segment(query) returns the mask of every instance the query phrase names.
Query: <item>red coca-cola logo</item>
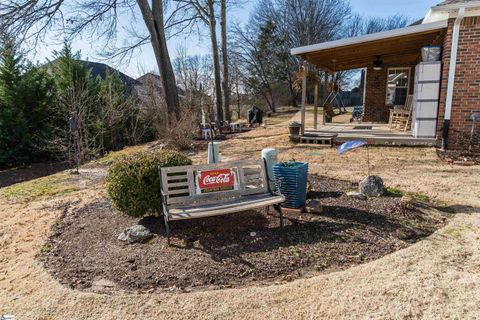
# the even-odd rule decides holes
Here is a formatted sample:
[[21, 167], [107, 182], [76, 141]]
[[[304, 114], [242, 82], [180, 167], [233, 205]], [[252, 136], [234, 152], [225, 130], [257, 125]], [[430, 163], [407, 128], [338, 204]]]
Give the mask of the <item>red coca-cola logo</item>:
[[207, 189], [221, 187], [232, 187], [233, 189], [234, 183], [234, 175], [231, 169], [218, 169], [220, 170], [201, 171], [198, 175], [198, 185], [200, 189]]

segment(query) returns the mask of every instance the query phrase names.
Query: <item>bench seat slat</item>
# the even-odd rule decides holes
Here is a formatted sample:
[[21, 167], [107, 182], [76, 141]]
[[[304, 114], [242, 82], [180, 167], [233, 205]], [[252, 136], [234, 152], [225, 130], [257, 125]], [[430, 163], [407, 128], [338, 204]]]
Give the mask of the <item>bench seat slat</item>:
[[255, 174], [245, 175], [245, 179], [248, 181], [255, 180], [263, 179], [263, 176], [259, 173], [257, 174]]
[[168, 186], [168, 188], [178, 187], [182, 187], [187, 188], [189, 187], [189, 185], [188, 181], [184, 181], [186, 182], [174, 182], [170, 183], [169, 181]]
[[168, 182], [173, 181], [177, 181], [181, 180], [179, 181], [186, 180], [184, 181], [188, 180], [187, 174], [181, 174], [183, 175], [167, 176], [167, 180]]
[[222, 203], [183, 207], [170, 208], [168, 211], [169, 216], [169, 220], [177, 220], [199, 218], [220, 215], [255, 209], [281, 203], [286, 199], [282, 196], [267, 194], [261, 194], [259, 195], [247, 196], [230, 200]]
[[189, 191], [188, 188], [183, 188], [185, 189], [168, 190], [168, 194], [171, 195], [175, 195], [184, 194], [188, 196], [189, 195]]

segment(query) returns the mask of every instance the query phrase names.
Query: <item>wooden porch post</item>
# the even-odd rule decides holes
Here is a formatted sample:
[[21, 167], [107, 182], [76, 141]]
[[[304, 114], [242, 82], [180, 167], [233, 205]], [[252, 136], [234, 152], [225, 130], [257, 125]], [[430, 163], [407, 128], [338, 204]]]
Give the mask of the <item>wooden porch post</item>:
[[318, 70], [319, 69], [315, 68], [315, 72], [316, 80], [314, 86], [314, 121], [313, 125], [314, 129], [317, 129], [318, 108], [319, 100], [318, 102], [319, 94], [319, 87]]
[[303, 135], [305, 131], [305, 115], [307, 99], [306, 100], [307, 90], [307, 79], [308, 65], [306, 59], [303, 63], [302, 85], [302, 99], [301, 104], [302, 102], [301, 115], [301, 135]]
[[[325, 125], [326, 123], [326, 119], [325, 104], [325, 100], [322, 109], [322, 125]], [[324, 88], [327, 88], [328, 81], [329, 81], [329, 74], [326, 70], [325, 72], [325, 75]], [[328, 97], [328, 88], [327, 91], [327, 92], [323, 94], [326, 94]]]

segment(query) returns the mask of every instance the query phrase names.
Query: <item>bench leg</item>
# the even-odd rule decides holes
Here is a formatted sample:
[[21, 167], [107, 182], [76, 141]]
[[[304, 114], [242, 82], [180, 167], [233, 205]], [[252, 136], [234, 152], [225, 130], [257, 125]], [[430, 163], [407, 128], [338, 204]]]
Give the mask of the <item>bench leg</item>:
[[170, 245], [170, 231], [168, 218], [165, 214], [164, 217], [164, 221], [166, 229], [167, 239], [167, 244]]
[[280, 219], [280, 225], [283, 230], [284, 224], [282, 211], [280, 205], [276, 204], [278, 205], [273, 205], [274, 209], [278, 212]]

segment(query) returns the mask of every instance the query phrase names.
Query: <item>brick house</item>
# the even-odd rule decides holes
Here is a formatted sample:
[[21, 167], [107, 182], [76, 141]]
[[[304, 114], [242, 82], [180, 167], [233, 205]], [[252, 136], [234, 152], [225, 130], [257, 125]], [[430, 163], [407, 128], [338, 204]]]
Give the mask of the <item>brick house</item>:
[[[419, 124], [423, 120], [429, 130], [424, 131], [423, 136], [418, 136], [412, 123], [412, 132], [405, 132], [404, 139], [415, 142], [415, 137], [427, 144], [435, 144], [450, 148], [461, 148], [464, 137], [470, 137], [474, 114], [480, 112], [480, 1], [466, 0], [446, 0], [430, 9], [422, 20], [408, 27], [351, 38], [316, 44], [292, 49], [291, 53], [303, 58], [307, 65], [313, 65], [329, 73], [337, 71], [364, 68], [366, 75], [364, 86], [364, 114], [363, 121], [374, 124], [388, 122], [391, 108], [405, 103], [407, 95], [420, 96], [419, 91], [425, 84], [420, 81], [418, 64], [422, 64], [422, 48], [436, 46], [442, 49], [438, 64], [438, 80], [436, 86], [434, 99], [427, 101], [431, 107], [428, 117], [423, 118], [419, 117], [420, 99], [414, 99], [413, 114], [417, 114]], [[480, 118], [474, 129], [476, 136], [480, 129]], [[302, 122], [302, 133], [305, 129], [305, 121]], [[391, 136], [386, 133], [384, 138]]]

